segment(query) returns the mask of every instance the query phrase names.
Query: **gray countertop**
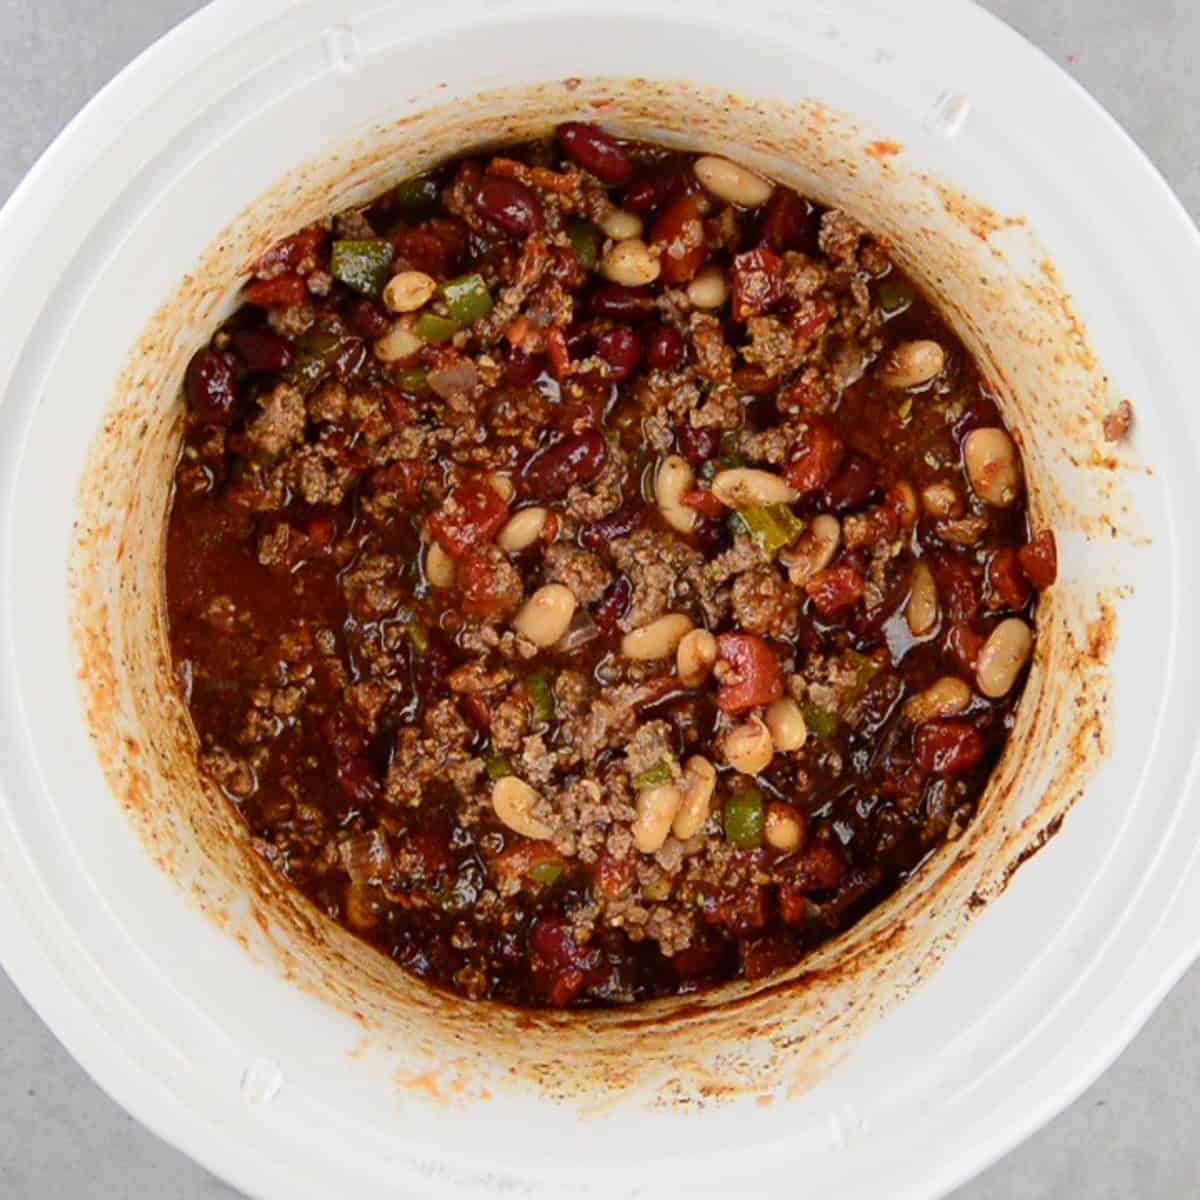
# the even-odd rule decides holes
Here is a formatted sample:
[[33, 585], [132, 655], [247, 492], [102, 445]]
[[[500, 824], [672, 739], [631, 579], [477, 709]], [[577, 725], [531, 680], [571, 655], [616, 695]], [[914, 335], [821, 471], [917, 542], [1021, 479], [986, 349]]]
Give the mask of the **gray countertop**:
[[[1199, 967], [1186, 976], [1117, 1063], [1064, 1114], [958, 1194], [959, 1200], [1069, 1198], [1081, 1200], [1166, 1200], [1200, 1195], [1200, 1146], [1194, 1113], [1200, 1105], [1200, 973]], [[0, 973], [0, 1195], [13, 1198], [156, 1197], [160, 1200], [216, 1200], [237, 1194], [136, 1124], [94, 1085], [47, 1031], [4, 976]], [[1008, 21], [1074, 74], [1147, 150], [1194, 216], [1200, 213], [1200, 161], [1194, 129], [1200, 102], [1200, 6], [1193, 0], [986, 0], [983, 5]], [[91, 95], [148, 44], [201, 5], [199, 0], [0, 0], [0, 112], [7, 114], [0, 129], [0, 199], [6, 197], [42, 150]]]

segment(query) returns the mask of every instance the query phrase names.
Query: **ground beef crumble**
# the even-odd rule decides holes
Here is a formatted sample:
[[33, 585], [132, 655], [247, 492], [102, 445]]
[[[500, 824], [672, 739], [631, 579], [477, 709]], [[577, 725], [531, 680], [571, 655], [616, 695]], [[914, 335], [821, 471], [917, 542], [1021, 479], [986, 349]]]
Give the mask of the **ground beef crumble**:
[[[200, 768], [245, 820], [256, 853], [326, 914], [377, 946], [405, 970], [473, 999], [551, 1006], [620, 1004], [773, 973], [849, 925], [966, 825], [1006, 738], [1023, 679], [1018, 670], [998, 697], [980, 685], [980, 649], [1002, 621], [1035, 622], [1037, 593], [1055, 581], [1054, 534], [1029, 530], [1022, 498], [990, 506], [988, 480], [971, 477], [962, 439], [981, 427], [1018, 455], [968, 354], [873, 235], [847, 213], [814, 204], [778, 185], [757, 209], [704, 191], [687, 155], [605, 137], [586, 125], [574, 134], [440, 166], [369, 203], [294, 233], [251, 265], [244, 304], [194, 357], [186, 378], [187, 421], [168, 532], [167, 593], [172, 655], [198, 736]], [[937, 341], [942, 366], [910, 388], [889, 383], [882, 368], [905, 342]], [[613, 235], [636, 208], [650, 259], [624, 284]], [[1128, 436], [1133, 410], [1124, 402], [1102, 421], [1107, 441]], [[733, 508], [726, 471], [761, 473]], [[655, 491], [669, 455], [679, 494]], [[693, 288], [700, 268], [720, 273], [722, 289]], [[930, 717], [929, 688], [940, 681], [944, 707]], [[427, 296], [409, 312], [402, 284]]]

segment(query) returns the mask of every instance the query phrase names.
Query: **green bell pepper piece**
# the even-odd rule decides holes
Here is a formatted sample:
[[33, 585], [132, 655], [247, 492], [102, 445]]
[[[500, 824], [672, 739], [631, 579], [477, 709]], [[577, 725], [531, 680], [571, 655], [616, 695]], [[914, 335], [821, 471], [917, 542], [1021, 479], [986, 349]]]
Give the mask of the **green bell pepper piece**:
[[343, 346], [345, 339], [321, 329], [310, 329], [295, 340], [296, 356], [287, 373], [288, 380], [306, 393], [312, 391], [331, 368]]
[[724, 807], [724, 825], [726, 840], [740, 849], [751, 850], [759, 847], [762, 842], [764, 827], [764, 804], [761, 792], [753, 786], [744, 786], [737, 789], [727, 800]]
[[396, 186], [393, 193], [397, 206], [410, 216], [421, 216], [431, 213], [437, 208], [439, 200], [439, 188], [435, 180], [430, 175], [420, 175], [404, 180]]
[[492, 311], [493, 305], [492, 298], [482, 277], [476, 273], [450, 280], [442, 284], [440, 290], [452, 317], [460, 325], [464, 327], [469, 326]]
[[485, 768], [488, 778], [494, 782], [514, 774], [513, 770], [508, 760], [502, 756], [493, 756], [487, 760]]
[[551, 885], [559, 879], [563, 872], [563, 867], [561, 863], [548, 862], [536, 865], [528, 871], [528, 878], [539, 885], [546, 886]]
[[743, 510], [741, 516], [754, 539], [768, 557], [773, 557], [781, 550], [792, 544], [804, 529], [806, 523], [796, 516], [786, 504], [759, 505]]
[[567, 223], [566, 234], [571, 243], [578, 262], [586, 271], [594, 268], [599, 258], [600, 233], [596, 226], [585, 220], [574, 218]]
[[721, 435], [719, 446], [719, 457], [722, 467], [727, 469], [745, 466], [745, 459], [736, 449], [737, 435], [731, 431], [727, 431]]
[[670, 783], [674, 777], [671, 761], [664, 759], [638, 776], [634, 782], [636, 788], [640, 790]]
[[832, 740], [836, 734], [840, 719], [836, 712], [817, 705], [811, 702], [807, 702], [802, 705], [802, 710], [807, 727], [821, 741], [828, 742]]
[[878, 299], [880, 307], [886, 320], [904, 313], [912, 305], [914, 298], [913, 294], [906, 284], [898, 279], [888, 277], [881, 281], [878, 288]]
[[430, 344], [443, 344], [449, 341], [459, 329], [459, 325], [457, 321], [430, 313], [424, 313], [413, 323], [413, 332], [421, 340]]
[[545, 722], [554, 721], [556, 711], [551, 678], [549, 672], [538, 672], [528, 676], [525, 681], [534, 715], [537, 720]]
[[338, 240], [333, 243], [331, 257], [331, 272], [334, 278], [364, 295], [375, 298], [380, 296], [389, 278], [394, 251], [390, 243], [381, 239], [371, 240]]
[[401, 390], [413, 395], [418, 395], [427, 388], [427, 373], [424, 367], [416, 367], [400, 371], [397, 377], [397, 381]]

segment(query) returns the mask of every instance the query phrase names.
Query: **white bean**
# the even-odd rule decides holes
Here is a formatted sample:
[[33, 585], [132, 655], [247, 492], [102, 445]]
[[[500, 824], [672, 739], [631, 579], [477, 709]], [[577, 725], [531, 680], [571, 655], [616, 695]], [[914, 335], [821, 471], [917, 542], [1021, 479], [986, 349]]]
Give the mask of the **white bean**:
[[701, 269], [688, 286], [686, 292], [689, 301], [694, 308], [705, 310], [715, 310], [724, 305], [729, 295], [729, 290], [724, 273], [719, 266], [710, 265]]
[[622, 286], [635, 287], [647, 285], [658, 278], [661, 267], [658, 259], [640, 238], [630, 238], [613, 244], [600, 262], [600, 272], [607, 279]]
[[906, 718], [913, 724], [919, 724], [932, 719], [943, 719], [960, 714], [969, 707], [972, 697], [971, 689], [964, 681], [954, 676], [945, 676], [940, 678], [923, 691], [906, 700], [903, 711]]
[[578, 603], [572, 592], [562, 584], [549, 584], [540, 588], [527, 600], [514, 618], [512, 624], [516, 631], [540, 648], [547, 648], [559, 641], [569, 627]]
[[378, 359], [385, 363], [399, 362], [410, 358], [420, 350], [423, 344], [404, 321], [396, 321], [390, 330], [373, 343], [373, 352]]
[[976, 682], [981, 694], [993, 699], [1002, 697], [1010, 691], [1031, 654], [1033, 643], [1032, 633], [1027, 624], [1018, 618], [1009, 618], [997, 625], [979, 652], [976, 668]]
[[609, 238], [617, 242], [640, 237], [643, 231], [643, 221], [637, 214], [618, 208], [612, 208], [605, 213], [598, 223], [603, 233]]
[[673, 822], [672, 830], [675, 836], [684, 842], [700, 832], [708, 818], [716, 783], [716, 770], [707, 758], [698, 755], [690, 758], [685, 765], [682, 789], [682, 800]]
[[675, 653], [682, 639], [693, 627], [693, 623], [687, 615], [675, 613], [663, 616], [625, 635], [622, 640], [622, 654], [633, 661], [651, 661], [668, 658]]
[[677, 675], [681, 683], [688, 687], [697, 687], [704, 683], [712, 672], [718, 656], [716, 639], [712, 633], [702, 629], [693, 629], [686, 633], [681, 639], [677, 648], [676, 661]]
[[682, 792], [676, 784], [666, 784], [640, 790], [636, 804], [636, 817], [631, 826], [631, 831], [635, 846], [642, 853], [651, 854], [657, 852], [663, 845], [682, 802]]
[[795, 502], [800, 496], [783, 478], [768, 471], [752, 468], [734, 468], [718, 471], [711, 484], [713, 494], [725, 506], [739, 510], [756, 506]]
[[902, 528], [911, 529], [918, 519], [920, 511], [915, 490], [910, 482], [901, 479], [894, 487], [894, 492], [898, 502], [897, 513]]
[[775, 748], [770, 732], [759, 717], [755, 716], [730, 730], [724, 737], [723, 748], [726, 763], [735, 770], [743, 774], [753, 776], [758, 774], [770, 764]]
[[487, 477], [487, 481], [490, 487], [504, 500], [506, 504], [510, 502], [515, 493], [515, 487], [510, 476], [499, 472], [490, 472]]
[[695, 478], [693, 469], [685, 459], [678, 455], [670, 455], [663, 459], [655, 475], [654, 488], [657, 505], [667, 523], [679, 532], [688, 533], [694, 528], [697, 515], [694, 510], [683, 505], [682, 498], [692, 488]]
[[423, 307], [432, 297], [436, 289], [436, 281], [424, 272], [412, 270], [401, 272], [393, 276], [384, 287], [382, 297], [385, 306], [394, 313], [406, 313], [413, 312]]
[[978, 497], [989, 506], [1003, 508], [1011, 506], [1020, 495], [1021, 477], [1016, 447], [1007, 433], [997, 426], [972, 430], [963, 441], [963, 462], [973, 489]]
[[799, 849], [804, 837], [804, 823], [801, 817], [791, 805], [777, 801], [771, 801], [766, 808], [764, 816], [764, 836], [767, 843], [775, 849], [787, 853], [792, 853]]
[[540, 800], [538, 793], [528, 784], [517, 776], [506, 776], [497, 781], [493, 786], [491, 797], [493, 809], [498, 819], [506, 826], [524, 837], [540, 840], [550, 839], [554, 830], [535, 816], [534, 811]]
[[837, 518], [829, 514], [820, 514], [814, 518], [808, 529], [803, 532], [793, 546], [780, 552], [780, 560], [787, 570], [790, 582], [800, 588], [820, 571], [829, 566], [836, 554], [841, 542], [841, 527]]
[[878, 371], [878, 379], [884, 386], [899, 389], [908, 389], [928, 384], [943, 370], [946, 355], [939, 343], [929, 340], [917, 340], [897, 344], [885, 357]]
[[783, 698], [771, 704], [766, 711], [765, 720], [776, 749], [786, 753], [800, 749], [805, 744], [807, 737], [807, 727], [802, 711], [795, 701], [788, 698]]
[[538, 541], [542, 534], [548, 517], [548, 510], [540, 505], [518, 510], [498, 532], [496, 539], [497, 545], [507, 553], [516, 553], [526, 549]]
[[909, 628], [914, 636], [924, 636], [932, 631], [939, 619], [940, 609], [936, 585], [932, 572], [926, 563], [919, 561], [913, 565], [909, 597], [906, 606], [906, 617]]
[[456, 579], [456, 564], [437, 542], [431, 542], [426, 550], [425, 563], [425, 574], [429, 583], [436, 588], [447, 589], [453, 587]]
[[775, 187], [772, 183], [747, 169], [725, 158], [716, 156], [703, 156], [694, 162], [694, 173], [704, 188], [717, 198], [743, 208], [755, 208], [766, 202]]

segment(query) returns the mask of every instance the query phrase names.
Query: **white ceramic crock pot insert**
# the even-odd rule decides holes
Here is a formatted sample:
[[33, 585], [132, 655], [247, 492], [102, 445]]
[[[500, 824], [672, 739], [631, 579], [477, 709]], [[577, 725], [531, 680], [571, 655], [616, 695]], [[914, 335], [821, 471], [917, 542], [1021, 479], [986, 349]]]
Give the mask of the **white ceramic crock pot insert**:
[[[1199, 814], [1188, 805], [1199, 653], [1193, 622], [1178, 619], [1197, 572], [1180, 544], [1196, 501], [1197, 429], [1189, 379], [1198, 241], [1190, 223], [1145, 159], [1075, 86], [1005, 28], [967, 5], [865, 2], [773, 13], [770, 5], [677, 7], [655, 17], [626, 2], [595, 13], [547, 5], [260, 3], [251, 11], [228, 0], [205, 10], [136, 63], [69, 127], [0, 217], [0, 268], [8, 320], [0, 343], [3, 621], [0, 903], [4, 965], [75, 1056], [137, 1117], [242, 1188], [264, 1195], [495, 1193], [725, 1192], [753, 1181], [764, 1191], [829, 1190], [836, 1194], [934, 1195], [983, 1165], [1071, 1099], [1124, 1044], [1197, 950]], [[295, 166], [379, 119], [492, 87], [571, 75], [692, 79], [739, 95], [794, 101], [817, 96], [1001, 212], [1026, 216], [1048, 250], [1120, 395], [1134, 399], [1142, 472], [1127, 479], [1139, 526], [1153, 541], [1112, 551], [1138, 587], [1120, 603], [1112, 755], [1055, 838], [974, 925], [935, 977], [871, 1032], [832, 1076], [807, 1093], [762, 1107], [749, 1100], [693, 1113], [612, 1110], [585, 1120], [523, 1094], [459, 1105], [432, 1102], [360, 1053], [354, 1022], [296, 989], [201, 916], [148, 857], [108, 793], [83, 729], [67, 642], [64, 573], [78, 474], [130, 345], [226, 223]], [[1067, 569], [1096, 569], [1083, 544], [1064, 554]]]

